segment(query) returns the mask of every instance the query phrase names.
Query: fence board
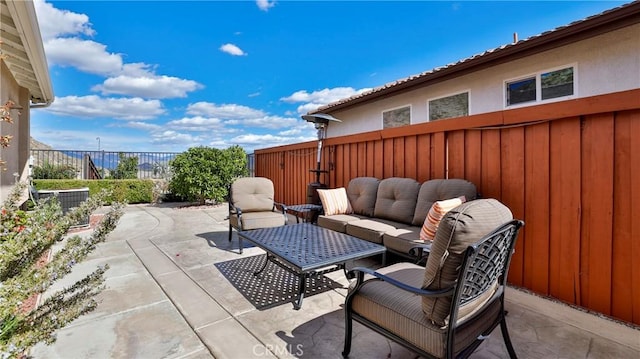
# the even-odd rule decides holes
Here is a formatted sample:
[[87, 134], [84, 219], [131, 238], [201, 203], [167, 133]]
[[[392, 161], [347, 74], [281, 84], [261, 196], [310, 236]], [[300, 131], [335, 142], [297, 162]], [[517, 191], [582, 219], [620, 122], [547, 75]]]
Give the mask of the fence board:
[[[580, 118], [572, 118], [553, 122], [551, 126], [550, 151], [551, 164], [550, 169], [550, 254], [550, 294], [566, 302], [580, 304], [580, 278], [580, 212], [580, 176], [575, 175], [581, 173], [580, 160]], [[528, 225], [538, 225], [533, 222]]]
[[[514, 218], [524, 218], [524, 128], [510, 128], [502, 131], [501, 140], [501, 170], [500, 170], [502, 193], [502, 202], [511, 209]], [[524, 272], [523, 260], [524, 244], [524, 232], [521, 231], [513, 254], [508, 278], [509, 282], [518, 285], [522, 285]]]
[[611, 308], [612, 248], [613, 200], [613, 173], [614, 153], [613, 116], [612, 112], [604, 114], [587, 116], [584, 122], [582, 137], [582, 224], [581, 268], [582, 274], [581, 280], [583, 304], [609, 316]]
[[484, 198], [492, 198], [501, 199], [501, 180], [500, 176], [501, 156], [501, 132], [498, 130], [482, 130], [482, 146], [481, 150], [482, 162], [482, 180], [478, 185], [480, 193]]
[[431, 139], [432, 143], [431, 152], [431, 174], [430, 178], [437, 179], [446, 178], [446, 172], [447, 162], [446, 155], [447, 151], [446, 136], [444, 132], [433, 133]]
[[549, 213], [550, 203], [549, 194], [550, 185], [549, 122], [525, 128], [525, 218], [525, 223], [536, 225], [527, 225], [523, 228], [526, 240], [524, 250], [525, 255], [524, 259], [525, 275], [523, 284], [537, 292], [543, 294], [549, 294], [549, 226], [550, 222]]
[[417, 140], [416, 149], [418, 154], [417, 161], [417, 179], [420, 183], [430, 179], [431, 169], [431, 135], [427, 134], [421, 134], [423, 135], [418, 135]]
[[415, 179], [417, 178], [417, 141], [416, 136], [407, 136], [405, 139], [405, 149], [404, 172], [404, 177], [407, 177]]
[[465, 164], [465, 131], [459, 130], [461, 131], [455, 131], [448, 133], [447, 138], [448, 150], [447, 173], [447, 178], [465, 178], [464, 168]]
[[633, 217], [633, 196], [629, 189], [633, 191], [634, 183], [632, 179], [632, 168], [636, 167], [640, 158], [636, 158], [636, 162], [633, 161], [632, 143], [637, 142], [633, 140], [633, 117], [630, 112], [618, 114], [615, 127], [614, 196], [614, 212], [613, 235], [614, 240], [613, 247], [612, 280], [612, 315], [628, 321], [633, 321], [634, 296], [633, 286], [628, 285], [634, 281], [633, 268], [634, 259], [632, 235]]
[[[632, 184], [629, 189], [629, 195], [631, 202], [631, 209], [630, 213], [631, 227], [630, 235], [628, 240], [631, 242], [632, 248], [631, 247], [632, 258], [635, 258], [637, 264], [637, 259], [640, 258], [640, 230], [640, 221], [636, 220], [640, 217], [640, 186], [637, 185], [640, 183], [640, 166], [636, 165], [640, 162], [640, 142], [636, 140], [631, 141], [630, 148], [630, 163], [634, 164], [628, 167], [631, 172], [630, 181]], [[632, 286], [633, 310], [633, 323], [640, 324], [640, 265], [632, 265], [632, 279], [628, 284]], [[635, 111], [631, 115], [631, 134], [640, 134], [640, 111]]]
[[482, 132], [475, 130], [466, 131], [465, 138], [465, 149], [464, 158], [465, 156], [464, 178], [469, 181], [477, 185], [481, 184], [482, 174]]

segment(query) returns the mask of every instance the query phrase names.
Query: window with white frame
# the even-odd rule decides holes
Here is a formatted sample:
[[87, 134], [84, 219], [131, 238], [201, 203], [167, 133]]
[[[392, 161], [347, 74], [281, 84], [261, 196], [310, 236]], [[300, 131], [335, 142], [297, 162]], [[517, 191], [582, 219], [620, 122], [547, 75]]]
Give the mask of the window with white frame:
[[428, 109], [429, 121], [465, 116], [469, 116], [469, 91], [434, 99], [428, 101]]
[[575, 66], [571, 66], [549, 71], [543, 72], [523, 78], [511, 81], [506, 81], [505, 91], [506, 97], [506, 106], [511, 106], [526, 103], [532, 103], [554, 99], [571, 96], [575, 94], [575, 87], [574, 74]]
[[399, 127], [411, 124], [411, 106], [405, 106], [398, 108], [392, 109], [382, 112], [383, 128], [388, 128]]

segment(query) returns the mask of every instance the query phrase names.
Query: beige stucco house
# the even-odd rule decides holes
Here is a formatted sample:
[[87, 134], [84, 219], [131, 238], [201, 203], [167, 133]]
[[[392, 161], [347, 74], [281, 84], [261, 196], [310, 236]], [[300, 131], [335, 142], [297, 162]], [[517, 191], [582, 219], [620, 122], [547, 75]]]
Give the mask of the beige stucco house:
[[0, 171], [0, 200], [4, 201], [17, 179], [22, 180], [26, 179], [28, 172], [30, 136], [30, 112], [32, 108], [48, 106], [54, 100], [54, 96], [38, 22], [33, 2], [21, 0], [0, 0], [0, 105], [4, 105], [9, 101], [15, 102], [15, 109], [9, 110], [14, 123], [0, 122], [0, 134], [13, 136], [9, 147], [0, 149], [0, 158], [6, 162], [5, 168]]
[[333, 123], [328, 127], [327, 138], [380, 130], [387, 128], [451, 118], [455, 118], [596, 96], [640, 88], [640, 2], [636, 1], [520, 41], [514, 35], [514, 42], [453, 63], [383, 85], [367, 92], [326, 105], [310, 113], [329, 113], [343, 122]]

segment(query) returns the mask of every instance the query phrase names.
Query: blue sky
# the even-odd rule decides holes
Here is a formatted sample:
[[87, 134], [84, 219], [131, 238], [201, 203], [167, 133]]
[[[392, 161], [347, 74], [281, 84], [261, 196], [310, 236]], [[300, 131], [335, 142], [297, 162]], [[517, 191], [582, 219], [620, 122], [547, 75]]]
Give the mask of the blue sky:
[[181, 152], [193, 146], [224, 148], [238, 144], [247, 151], [316, 139], [316, 131], [299, 116], [322, 105], [510, 43], [515, 32], [523, 39], [627, 3], [616, 1], [497, 1], [419, 1], [397, 2], [369, 1], [137, 1], [50, 1], [34, 0], [56, 99], [49, 108], [32, 110], [32, 137], [57, 149], [97, 150], [118, 151], [158, 151]]

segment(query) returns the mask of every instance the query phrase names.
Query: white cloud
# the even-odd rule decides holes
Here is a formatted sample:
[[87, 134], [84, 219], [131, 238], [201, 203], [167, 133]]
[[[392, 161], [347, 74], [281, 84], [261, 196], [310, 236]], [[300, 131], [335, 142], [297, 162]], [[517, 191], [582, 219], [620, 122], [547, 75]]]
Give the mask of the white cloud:
[[54, 8], [51, 4], [38, 0], [35, 4], [40, 27], [43, 35], [43, 43], [49, 64], [64, 67], [73, 67], [83, 72], [109, 77], [103, 84], [94, 86], [93, 91], [100, 91], [104, 94], [119, 94], [133, 97], [164, 98], [186, 97], [187, 93], [203, 87], [195, 81], [155, 74], [156, 66], [140, 62], [132, 63], [124, 63], [123, 54], [109, 52], [105, 44], [82, 38], [84, 36], [93, 36], [95, 32], [91, 27], [88, 16]]
[[122, 120], [142, 120], [154, 118], [165, 113], [164, 109], [161, 102], [157, 100], [145, 100], [141, 98], [103, 98], [93, 95], [88, 96], [75, 96], [57, 97], [50, 107], [42, 110], [58, 115], [73, 117], [88, 118], [110, 118]]
[[53, 65], [65, 66], [72, 66], [83, 72], [104, 75], [116, 74], [122, 70], [123, 66], [122, 56], [120, 54], [110, 53], [106, 51], [106, 45], [89, 40], [84, 40], [77, 38], [55, 38], [44, 43], [45, 50], [48, 62]]
[[100, 91], [103, 95], [114, 94], [136, 96], [148, 98], [182, 98], [187, 97], [187, 93], [204, 87], [197, 82], [168, 76], [136, 77], [122, 75], [115, 77], [109, 78], [101, 85], [94, 86], [91, 90]]
[[183, 145], [187, 145], [190, 147], [202, 142], [202, 138], [188, 134], [181, 133], [174, 131], [169, 130], [166, 131], [155, 133], [151, 135], [152, 143], [157, 144], [169, 145], [174, 144]]
[[298, 91], [289, 96], [281, 98], [280, 100], [287, 103], [296, 103], [305, 102], [296, 109], [300, 115], [316, 109], [321, 106], [356, 95], [370, 90], [370, 88], [365, 88], [357, 90], [350, 87], [338, 87], [331, 89], [326, 88], [322, 90], [314, 91], [310, 93], [305, 90]]
[[275, 1], [263, 0], [256, 0], [256, 4], [259, 8], [260, 10], [265, 11], [265, 12], [274, 7], [276, 3]]
[[37, 14], [40, 31], [44, 42], [62, 35], [74, 35], [81, 34], [89, 36], [93, 36], [95, 32], [91, 27], [88, 15], [75, 13], [67, 10], [59, 10], [52, 5], [41, 0], [35, 0], [34, 5]]
[[143, 130], [150, 131], [157, 131], [163, 128], [159, 125], [146, 122], [134, 121], [128, 121], [121, 127], [126, 127], [130, 128]]
[[233, 44], [229, 43], [222, 45], [219, 49], [223, 52], [227, 53], [234, 56], [246, 56], [247, 54], [241, 49], [237, 46]]
[[266, 113], [261, 110], [254, 109], [246, 106], [234, 104], [222, 104], [218, 105], [214, 103], [204, 102], [196, 102], [198, 103], [189, 104], [187, 110], [187, 114], [208, 117], [214, 117], [224, 119], [234, 119], [253, 118], [266, 116]]
[[184, 118], [177, 120], [170, 121], [165, 125], [169, 128], [178, 130], [197, 131], [202, 131], [221, 130], [223, 123], [221, 119], [215, 118], [207, 118], [198, 116], [196, 117], [188, 118]]
[[234, 125], [257, 127], [272, 129], [277, 129], [294, 126], [301, 121], [297, 120], [299, 119], [276, 116], [263, 116], [265, 117], [253, 118], [234, 119], [226, 122], [227, 124]]

